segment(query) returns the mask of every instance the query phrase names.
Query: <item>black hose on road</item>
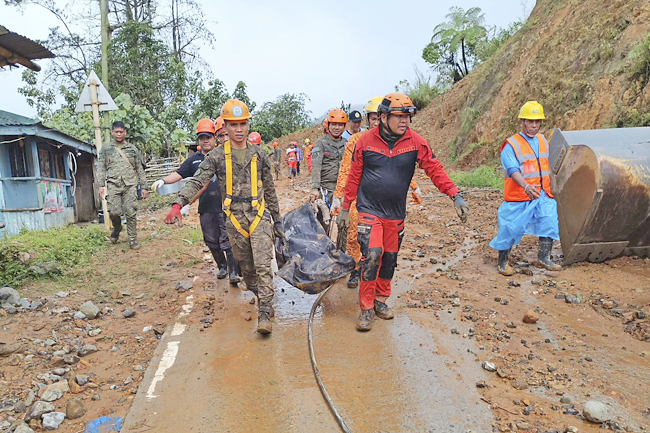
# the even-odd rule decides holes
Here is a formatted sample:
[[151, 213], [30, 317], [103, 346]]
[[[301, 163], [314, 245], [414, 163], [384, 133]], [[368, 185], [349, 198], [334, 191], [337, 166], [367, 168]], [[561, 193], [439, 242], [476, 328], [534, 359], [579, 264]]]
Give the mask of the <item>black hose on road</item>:
[[333, 283], [321, 292], [315, 301], [311, 309], [308, 324], [308, 338], [309, 350], [311, 362], [317, 383], [324, 398], [329, 408], [344, 433], [352, 433], [341, 417], [331, 399], [322, 381], [317, 363], [315, 358], [313, 346], [313, 318], [318, 305], [323, 297], [333, 285]]

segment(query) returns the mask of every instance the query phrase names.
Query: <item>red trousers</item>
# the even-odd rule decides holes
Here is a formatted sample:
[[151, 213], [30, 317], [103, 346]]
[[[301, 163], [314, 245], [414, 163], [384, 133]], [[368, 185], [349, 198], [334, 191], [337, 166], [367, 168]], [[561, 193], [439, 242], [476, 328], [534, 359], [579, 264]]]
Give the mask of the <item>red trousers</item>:
[[360, 264], [361, 278], [359, 293], [359, 299], [361, 310], [373, 309], [376, 296], [389, 297], [391, 293], [391, 283], [397, 263], [397, 257], [404, 234], [404, 220], [393, 220], [385, 219], [366, 213], [359, 213], [358, 234], [358, 240], [362, 255]]

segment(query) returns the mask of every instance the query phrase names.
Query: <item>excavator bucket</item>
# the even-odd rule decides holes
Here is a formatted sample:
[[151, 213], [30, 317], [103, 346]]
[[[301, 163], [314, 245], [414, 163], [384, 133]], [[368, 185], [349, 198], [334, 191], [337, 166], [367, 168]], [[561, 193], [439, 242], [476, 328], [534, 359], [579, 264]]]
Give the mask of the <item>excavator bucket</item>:
[[557, 202], [561, 243], [565, 264], [581, 261], [599, 262], [622, 255], [650, 256], [650, 128], [624, 128], [580, 131], [567, 131], [555, 130], [550, 143], [550, 159], [552, 190]]

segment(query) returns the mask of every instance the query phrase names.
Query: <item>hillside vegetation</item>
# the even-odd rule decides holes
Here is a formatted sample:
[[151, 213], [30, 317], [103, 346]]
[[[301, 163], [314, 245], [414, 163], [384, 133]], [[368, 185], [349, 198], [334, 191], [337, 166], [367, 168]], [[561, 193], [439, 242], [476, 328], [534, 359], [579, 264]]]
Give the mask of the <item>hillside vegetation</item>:
[[567, 130], [650, 125], [650, 85], [650, 3], [646, 0], [538, 0], [526, 24], [490, 58], [447, 92], [433, 100], [430, 105], [414, 118], [413, 127], [429, 141], [440, 158], [448, 164], [454, 162], [459, 169], [471, 169], [483, 164], [497, 165], [500, 145], [507, 137], [518, 130], [517, 114], [520, 107], [526, 100], [537, 100], [545, 106], [547, 119], [542, 130], [548, 134], [556, 127]]

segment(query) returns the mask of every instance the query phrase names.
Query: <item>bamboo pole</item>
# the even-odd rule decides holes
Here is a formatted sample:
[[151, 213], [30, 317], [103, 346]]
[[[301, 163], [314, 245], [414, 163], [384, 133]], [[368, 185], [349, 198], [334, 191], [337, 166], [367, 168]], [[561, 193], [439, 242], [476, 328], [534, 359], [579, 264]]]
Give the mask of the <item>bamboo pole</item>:
[[[101, 126], [99, 112], [99, 106], [100, 104], [97, 97], [99, 87], [97, 82], [89, 82], [91, 95], [92, 109], [96, 144], [98, 159], [102, 147]], [[105, 187], [105, 196], [102, 199], [102, 208], [106, 230], [111, 230], [111, 224], [108, 212], [107, 202], [105, 198], [108, 192]], [[105, 179], [99, 179], [100, 186], [105, 186]]]

